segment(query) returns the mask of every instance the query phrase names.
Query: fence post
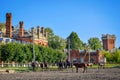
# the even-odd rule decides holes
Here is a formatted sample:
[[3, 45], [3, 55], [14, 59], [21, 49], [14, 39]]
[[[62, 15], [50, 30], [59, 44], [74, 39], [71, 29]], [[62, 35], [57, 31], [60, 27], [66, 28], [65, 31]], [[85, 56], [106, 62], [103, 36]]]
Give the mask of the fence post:
[[2, 60], [2, 67], [4, 67], [4, 62]]

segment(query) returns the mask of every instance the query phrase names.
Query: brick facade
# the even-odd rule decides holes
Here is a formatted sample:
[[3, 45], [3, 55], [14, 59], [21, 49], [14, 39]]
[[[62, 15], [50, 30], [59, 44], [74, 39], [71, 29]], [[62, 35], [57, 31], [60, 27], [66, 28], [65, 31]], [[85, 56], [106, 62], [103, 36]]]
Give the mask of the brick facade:
[[7, 13], [6, 16], [6, 35], [4, 36], [11, 38], [12, 36], [12, 14], [11, 13]]
[[[41, 26], [37, 27], [37, 30], [33, 28], [31, 28], [31, 31], [28, 31], [24, 30], [24, 22], [22, 21], [19, 22], [19, 26], [20, 26], [18, 30], [14, 30], [12, 27], [12, 14], [11, 13], [7, 13], [6, 16], [6, 36], [4, 37], [10, 38], [23, 42], [28, 42], [32, 43], [34, 41], [35, 44], [43, 45], [44, 46], [48, 46], [47, 33], [47, 31], [46, 33], [43, 27], [40, 28], [40, 27]], [[34, 35], [34, 39], [33, 41], [33, 37]]]
[[24, 27], [23, 23], [24, 25], [23, 21], [20, 21], [19, 25], [20, 23], [20, 30], [19, 37], [23, 37], [24, 35]]
[[115, 35], [109, 35], [111, 34], [104, 35], [103, 33], [102, 37], [103, 49], [106, 50], [111, 50], [115, 48], [115, 43], [116, 39]]
[[[80, 50], [82, 51], [78, 50], [71, 50], [70, 53], [70, 61], [73, 62], [74, 62], [75, 59], [78, 63], [79, 62], [89, 62], [89, 54], [90, 52], [90, 62], [97, 63], [98, 63], [102, 60], [103, 56], [102, 52], [100, 50], [94, 51], [90, 51], [89, 53], [87, 52], [85, 51], [87, 50]], [[83, 58], [83, 61], [82, 60]]]

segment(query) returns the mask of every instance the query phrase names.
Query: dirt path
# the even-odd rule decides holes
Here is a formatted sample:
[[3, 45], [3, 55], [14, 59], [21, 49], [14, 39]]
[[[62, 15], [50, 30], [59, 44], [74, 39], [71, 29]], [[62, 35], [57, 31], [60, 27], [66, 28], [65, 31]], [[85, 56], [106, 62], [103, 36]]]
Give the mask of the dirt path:
[[0, 80], [120, 80], [120, 68], [112, 68], [110, 69], [99, 69], [101, 70], [95, 69], [88, 69], [86, 73], [82, 73], [82, 68], [81, 70], [80, 68], [78, 73], [75, 72], [75, 70], [73, 70], [73, 73], [71, 69], [67, 70], [59, 71], [47, 71], [33, 72], [29, 72], [13, 73], [0, 73]]

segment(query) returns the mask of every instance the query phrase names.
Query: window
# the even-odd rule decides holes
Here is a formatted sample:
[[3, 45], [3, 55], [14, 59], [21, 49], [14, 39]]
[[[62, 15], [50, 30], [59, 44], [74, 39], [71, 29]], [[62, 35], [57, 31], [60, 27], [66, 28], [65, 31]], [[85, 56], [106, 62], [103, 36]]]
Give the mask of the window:
[[73, 63], [77, 62], [77, 60], [78, 59], [74, 58], [72, 60]]

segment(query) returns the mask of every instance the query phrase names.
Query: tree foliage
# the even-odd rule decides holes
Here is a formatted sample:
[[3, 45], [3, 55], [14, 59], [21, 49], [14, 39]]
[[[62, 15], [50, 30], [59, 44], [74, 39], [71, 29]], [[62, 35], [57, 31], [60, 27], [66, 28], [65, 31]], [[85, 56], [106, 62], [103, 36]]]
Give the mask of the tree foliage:
[[120, 63], [120, 50], [116, 49], [116, 50], [112, 52], [104, 51], [103, 52], [103, 53], [106, 58], [108, 63], [109, 62]]
[[[0, 47], [0, 61], [10, 62], [13, 61], [20, 63], [30, 62], [34, 59], [32, 59], [33, 57], [32, 44], [26, 44], [12, 43], [9, 43], [5, 44], [1, 44]], [[45, 60], [50, 63], [56, 62], [57, 61], [61, 59], [61, 60], [65, 60], [66, 56], [61, 50], [55, 50], [51, 48], [38, 45], [36, 45], [34, 46], [35, 56], [35, 60], [41, 62], [44, 60]]]
[[97, 50], [102, 48], [102, 45], [100, 40], [98, 39], [100, 38], [94, 37], [92, 39], [91, 37], [88, 41], [89, 44], [91, 49], [93, 50]]
[[45, 30], [47, 33], [48, 45], [48, 46], [52, 48], [52, 42], [54, 38], [54, 34], [52, 29], [48, 27], [49, 28], [45, 28]]
[[48, 28], [45, 29], [48, 35], [47, 39], [48, 37], [48, 46], [54, 49], [58, 49], [62, 50], [65, 49], [66, 45], [66, 43], [65, 39], [62, 38], [56, 35], [54, 35], [54, 33], [52, 29]]
[[0, 31], [1, 31], [6, 28], [5, 23], [0, 23]]
[[76, 32], [73, 32], [68, 36], [67, 41], [67, 49], [70, 43], [70, 48], [73, 49], [83, 49], [83, 45], [82, 47], [83, 43], [78, 36]]

